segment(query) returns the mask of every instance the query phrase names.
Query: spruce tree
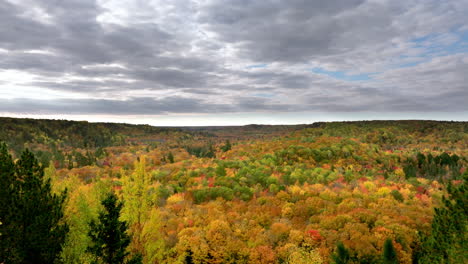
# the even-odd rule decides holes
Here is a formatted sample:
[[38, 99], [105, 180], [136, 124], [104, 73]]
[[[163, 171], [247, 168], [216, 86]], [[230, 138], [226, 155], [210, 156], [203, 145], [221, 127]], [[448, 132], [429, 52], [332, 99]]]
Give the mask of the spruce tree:
[[0, 142], [0, 185], [1, 183], [0, 192], [0, 222], [2, 223], [0, 226], [0, 233], [2, 236], [0, 240], [0, 263], [7, 262], [13, 263], [19, 261], [18, 250], [16, 246], [17, 242], [17, 237], [15, 231], [16, 227], [15, 216], [16, 211], [14, 202], [18, 197], [15, 184], [15, 176], [14, 172], [15, 170], [13, 160], [11, 156], [8, 152], [7, 144]]
[[114, 193], [110, 193], [102, 202], [105, 211], [99, 213], [98, 221], [91, 221], [89, 235], [94, 245], [88, 247], [88, 251], [95, 256], [95, 263], [116, 264], [130, 263], [134, 264], [141, 263], [141, 255], [136, 255], [131, 259], [126, 262], [127, 257], [130, 253], [126, 250], [132, 240], [127, 233], [128, 224], [124, 221], [119, 220], [121, 210], [123, 206], [123, 203], [119, 201]]
[[430, 234], [422, 237], [422, 246], [419, 252], [415, 253], [415, 263], [468, 263], [468, 234], [467, 230], [468, 224], [468, 193], [468, 172], [465, 172], [463, 181], [459, 186], [454, 186], [450, 181], [447, 187], [448, 197], [443, 197], [443, 206], [440, 208], [435, 208], [435, 213], [432, 222], [432, 229]]
[[342, 242], [337, 243], [337, 247], [336, 251], [332, 256], [332, 258], [335, 264], [345, 264], [349, 262], [351, 258], [349, 251], [346, 248]]
[[387, 239], [384, 244], [383, 255], [383, 263], [386, 264], [397, 264], [398, 262], [396, 251], [393, 245], [393, 243], [391, 239]]
[[227, 151], [231, 150], [232, 146], [229, 140], [226, 140], [225, 145], [221, 147], [221, 149], [223, 152], [227, 152]]
[[169, 152], [168, 157], [168, 159], [170, 163], [174, 163], [174, 157], [172, 153], [173, 152]]
[[0, 245], [0, 263], [53, 263], [57, 261], [69, 227], [63, 222], [63, 209], [66, 193], [60, 195], [52, 194], [50, 179], [44, 179], [44, 169], [29, 150], [25, 150], [18, 161], [14, 164], [5, 146], [2, 142], [0, 146], [0, 158], [1, 180], [4, 187], [0, 193], [0, 198], [4, 208], [1, 209], [2, 225], [0, 231], [2, 238]]

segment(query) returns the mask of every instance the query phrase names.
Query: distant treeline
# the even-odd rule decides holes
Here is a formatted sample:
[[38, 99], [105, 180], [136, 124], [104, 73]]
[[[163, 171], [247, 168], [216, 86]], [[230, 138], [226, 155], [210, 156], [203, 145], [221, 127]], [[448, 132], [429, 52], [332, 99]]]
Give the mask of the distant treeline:
[[135, 125], [115, 123], [92, 123], [85, 121], [52, 120], [40, 119], [25, 119], [0, 117], [0, 140], [6, 142], [15, 153], [18, 153], [24, 148], [25, 144], [41, 144], [53, 149], [62, 147], [81, 148], [85, 149], [123, 145], [127, 144], [129, 138], [165, 132], [168, 133], [179, 130], [175, 128], [162, 128], [145, 125]]

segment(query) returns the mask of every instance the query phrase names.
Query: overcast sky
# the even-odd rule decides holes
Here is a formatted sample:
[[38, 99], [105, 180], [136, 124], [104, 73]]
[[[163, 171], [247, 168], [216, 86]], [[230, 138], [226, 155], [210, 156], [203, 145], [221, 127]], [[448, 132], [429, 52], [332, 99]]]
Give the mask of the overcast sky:
[[139, 123], [158, 125], [216, 125], [262, 123], [278, 124], [307, 123], [322, 120], [406, 119], [468, 120], [468, 0], [287, 0], [233, 0], [229, 1], [189, 0], [154, 1], [150, 0], [0, 0], [0, 116], [50, 118]]

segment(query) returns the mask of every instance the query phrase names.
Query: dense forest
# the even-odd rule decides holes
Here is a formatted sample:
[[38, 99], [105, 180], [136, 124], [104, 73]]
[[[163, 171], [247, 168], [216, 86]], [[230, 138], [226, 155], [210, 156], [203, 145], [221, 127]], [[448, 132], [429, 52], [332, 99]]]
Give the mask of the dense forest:
[[254, 125], [234, 127], [154, 127], [146, 125], [77, 122], [71, 121], [0, 118], [0, 248], [0, 263], [326, 263], [468, 263], [468, 196], [466, 191], [468, 176], [468, 122], [416, 121], [373, 121], [316, 123], [309, 125], [283, 126]]

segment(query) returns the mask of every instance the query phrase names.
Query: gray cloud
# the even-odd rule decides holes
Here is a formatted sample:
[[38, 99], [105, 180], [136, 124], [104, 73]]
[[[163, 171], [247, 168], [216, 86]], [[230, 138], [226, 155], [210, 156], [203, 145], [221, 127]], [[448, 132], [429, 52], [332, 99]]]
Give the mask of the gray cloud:
[[247, 97], [237, 98], [236, 104], [224, 103], [215, 103], [209, 102], [199, 99], [173, 96], [159, 99], [147, 98], [133, 98], [126, 100], [96, 99], [65, 99], [41, 100], [25, 98], [7, 99], [0, 99], [0, 112], [12, 113], [29, 114], [33, 113], [38, 114], [53, 114], [57, 113], [78, 114], [107, 114], [130, 115], [136, 115], [140, 114], [147, 115], [158, 115], [172, 113], [229, 113], [241, 111], [259, 111], [276, 110], [287, 111], [290, 106], [282, 105], [274, 105], [261, 98], [251, 98]]
[[3, 25], [0, 28], [0, 47], [3, 48], [16, 50], [19, 49], [40, 49], [47, 46], [50, 40], [58, 36], [59, 30], [54, 26], [41, 23], [20, 15], [25, 11], [20, 7], [10, 3], [7, 1], [2, 1], [0, 4], [0, 23]]
[[206, 104], [200, 101], [192, 99], [180, 97], [170, 97], [161, 99], [139, 98], [134, 98], [127, 100], [95, 99], [68, 99], [46, 100], [39, 100], [22, 98], [14, 99], [5, 99], [1, 100], [0, 112], [5, 112], [27, 114], [31, 113], [42, 114], [68, 113], [69, 114], [106, 114], [133, 115], [137, 114], [155, 115], [171, 113], [204, 112], [216, 111], [220, 110], [225, 111], [230, 111], [225, 106], [213, 104]]
[[452, 1], [404, 1], [365, 1], [361, 0], [345, 1], [278, 1], [262, 1], [224, 2], [214, 1], [203, 8], [199, 20], [210, 30], [215, 31], [221, 41], [237, 44], [239, 55], [254, 60], [269, 62], [282, 61], [290, 63], [307, 62], [312, 59], [323, 59], [328, 56], [339, 55], [363, 49], [380, 48], [387, 42], [416, 37], [430, 33], [438, 32], [465, 23], [465, 13], [468, 9], [466, 1], [462, 4]]
[[[123, 4], [111, 1], [103, 3], [93, 0], [51, 1], [47, 0], [0, 1], [0, 77], [5, 76], [0, 82], [0, 111], [12, 113], [127, 114], [201, 113], [328, 111], [466, 111], [468, 59], [466, 47], [468, 0], [426, 0], [392, 1], [388, 0], [310, 1], [255, 1], [251, 0], [233, 1], [136, 1]], [[18, 93], [17, 98], [11, 99], [12, 91], [3, 99], [2, 90], [13, 89], [35, 89], [51, 96], [60, 91], [60, 96], [55, 99], [25, 98], [27, 92]], [[70, 99], [78, 93], [82, 96], [95, 99]]]
[[[209, 29], [217, 32], [221, 40], [238, 44], [240, 48], [240, 54], [254, 60], [267, 61], [281, 61], [296, 62], [307, 61], [312, 55], [324, 55], [335, 52], [334, 40], [344, 31], [333, 17], [349, 9], [355, 8], [365, 2], [361, 0], [353, 0], [351, 1], [264, 1], [222, 2], [215, 1], [206, 7], [199, 20], [206, 24]], [[339, 29], [338, 33], [335, 29]]]

